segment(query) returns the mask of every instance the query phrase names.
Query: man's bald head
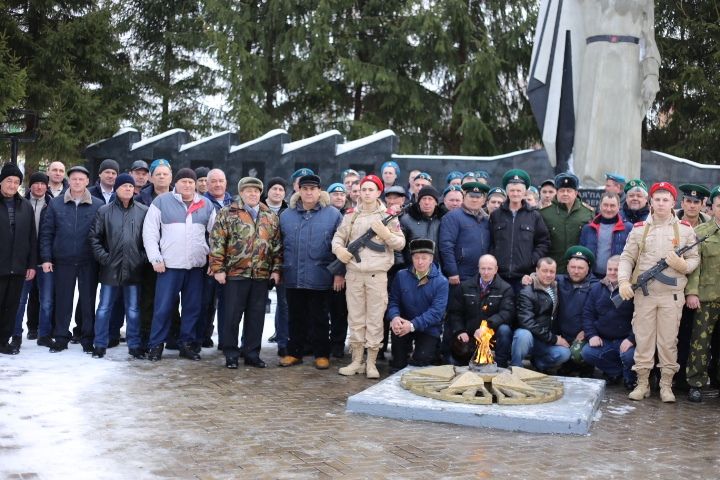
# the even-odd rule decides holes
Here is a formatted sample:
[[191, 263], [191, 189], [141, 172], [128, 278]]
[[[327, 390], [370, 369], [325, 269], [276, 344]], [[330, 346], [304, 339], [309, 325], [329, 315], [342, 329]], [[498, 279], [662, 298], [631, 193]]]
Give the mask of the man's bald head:
[[493, 255], [487, 254], [481, 256], [478, 264], [479, 272], [480, 276], [484, 282], [488, 282], [493, 280], [498, 270], [498, 266], [496, 258]]

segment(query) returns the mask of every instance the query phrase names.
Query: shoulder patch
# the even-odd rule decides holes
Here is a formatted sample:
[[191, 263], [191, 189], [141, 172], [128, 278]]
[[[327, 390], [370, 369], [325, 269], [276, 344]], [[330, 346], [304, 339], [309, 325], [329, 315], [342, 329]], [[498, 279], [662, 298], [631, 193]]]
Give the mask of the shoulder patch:
[[355, 212], [355, 208], [353, 207], [351, 207], [349, 208], [345, 211], [346, 216], [347, 214], [351, 214]]
[[390, 208], [389, 208], [385, 210], [385, 213], [389, 215], [395, 215], [396, 213], [395, 211]]
[[639, 227], [644, 226], [645, 222], [644, 221], [640, 221], [633, 224], [633, 227]]
[[591, 206], [585, 202], [581, 202], [582, 205], [586, 208], [590, 210], [594, 213], [595, 211], [595, 209]]
[[685, 220], [681, 220], [680, 223], [681, 224], [692, 228], [691, 224]]

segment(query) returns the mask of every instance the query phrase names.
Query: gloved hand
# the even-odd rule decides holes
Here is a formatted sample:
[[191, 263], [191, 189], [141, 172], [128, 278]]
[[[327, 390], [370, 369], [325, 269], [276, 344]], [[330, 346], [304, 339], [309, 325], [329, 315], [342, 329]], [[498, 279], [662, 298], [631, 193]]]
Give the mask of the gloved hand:
[[685, 259], [678, 256], [673, 250], [667, 255], [666, 260], [667, 264], [672, 268], [682, 274], [685, 274], [687, 271], [687, 263]]
[[346, 264], [350, 262], [354, 257], [353, 255], [347, 248], [343, 247], [338, 247], [337, 250], [336, 256], [338, 260], [339, 260], [344, 264]]
[[392, 236], [392, 233], [387, 226], [383, 224], [381, 220], [377, 220], [372, 223], [371, 227], [377, 236], [383, 240], [386, 240]]
[[619, 293], [620, 297], [624, 300], [631, 300], [634, 296], [634, 291], [630, 282], [626, 281], [622, 281], [619, 285]]

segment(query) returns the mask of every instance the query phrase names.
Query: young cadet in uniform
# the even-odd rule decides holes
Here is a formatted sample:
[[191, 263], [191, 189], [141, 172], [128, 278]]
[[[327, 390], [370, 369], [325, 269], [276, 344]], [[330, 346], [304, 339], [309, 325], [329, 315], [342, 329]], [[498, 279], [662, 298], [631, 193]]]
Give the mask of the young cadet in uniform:
[[[675, 216], [673, 209], [677, 195], [677, 189], [669, 182], [658, 182], [649, 189], [652, 210], [646, 221], [636, 223], [629, 236], [620, 261], [618, 278], [620, 295], [625, 301], [634, 298], [635, 316], [633, 322], [636, 344], [634, 369], [638, 377], [637, 387], [628, 395], [631, 400], [642, 400], [650, 395], [648, 376], [654, 365], [654, 355], [657, 348], [661, 373], [660, 386], [660, 395], [663, 402], [675, 402], [675, 397], [672, 391], [672, 380], [679, 367], [677, 361], [677, 335], [683, 306], [685, 302], [684, 289], [687, 282], [686, 275], [694, 271], [700, 261], [697, 247], [693, 247], [682, 256], [676, 255], [675, 250], [695, 242], [695, 233], [690, 225]], [[647, 283], [648, 295], [633, 291], [632, 285], [642, 273], [651, 268], [664, 257], [669, 267], [662, 272], [676, 285], [669, 285], [657, 279]]]
[[[690, 354], [687, 366], [687, 381], [690, 386], [688, 399], [693, 402], [700, 402], [702, 398], [701, 389], [708, 384], [708, 364], [711, 340], [715, 329], [720, 318], [720, 290], [717, 286], [720, 282], [720, 186], [716, 186], [711, 192], [709, 196], [712, 207], [713, 218], [709, 221], [698, 226], [695, 231], [698, 236], [712, 235], [700, 246], [701, 261], [699, 267], [689, 276], [687, 285], [685, 289], [687, 307], [696, 310], [690, 345]], [[717, 363], [717, 357], [712, 360]]]
[[[380, 378], [375, 364], [383, 339], [383, 318], [388, 303], [387, 272], [394, 264], [394, 251], [401, 251], [406, 243], [398, 219], [392, 219], [386, 226], [382, 221], [389, 215], [395, 214], [392, 210], [386, 210], [379, 198], [383, 188], [383, 181], [375, 175], [368, 175], [360, 181], [360, 201], [358, 207], [347, 211], [332, 241], [332, 250], [339, 260], [347, 265], [346, 292], [352, 361], [349, 365], [338, 370], [341, 375], [353, 375], [365, 371], [367, 378]], [[349, 244], [366, 233], [371, 228], [376, 234], [372, 241], [385, 246], [382, 253], [365, 247], [358, 251], [362, 262], [357, 262], [347, 248]], [[362, 365], [363, 349], [367, 348], [367, 365]]]

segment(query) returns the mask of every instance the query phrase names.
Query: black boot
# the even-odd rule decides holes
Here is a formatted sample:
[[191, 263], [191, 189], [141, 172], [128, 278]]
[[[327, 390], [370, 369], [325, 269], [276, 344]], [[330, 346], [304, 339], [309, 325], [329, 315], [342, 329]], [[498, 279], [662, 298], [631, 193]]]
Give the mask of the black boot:
[[12, 345], [7, 343], [7, 341], [0, 343], [0, 354], [12, 355], [16, 355], [20, 351], [16, 351]]
[[27, 339], [30, 340], [36, 340], [38, 337], [38, 331], [36, 330], [29, 330], [27, 335]]
[[94, 358], [102, 358], [105, 356], [106, 352], [106, 348], [100, 347], [95, 347], [93, 351], [92, 356]]
[[147, 357], [150, 361], [156, 362], [161, 360], [164, 347], [163, 343], [158, 345], [156, 346], [151, 348], [148, 352]]
[[702, 402], [702, 392], [700, 388], [694, 387], [690, 387], [688, 393], [688, 400], [691, 402], [698, 403]]
[[57, 353], [67, 349], [68, 347], [67, 343], [66, 343], [62, 341], [53, 341], [51, 344], [49, 349], [50, 353]]
[[37, 344], [38, 346], [51, 347], [53, 342], [51, 337], [47, 336], [37, 337]]
[[202, 360], [199, 354], [195, 352], [191, 345], [184, 343], [178, 343], [179, 355], [180, 357], [195, 361]]
[[133, 358], [138, 359], [145, 359], [146, 357], [146, 353], [144, 348], [130, 348], [128, 352]]
[[108, 348], [112, 348], [117, 347], [120, 343], [120, 338], [111, 338], [108, 343], [107, 349]]
[[13, 355], [14, 354], [18, 354], [20, 351], [21, 346], [22, 342], [22, 336], [13, 336], [11, 340], [10, 347], [12, 347], [14, 351]]

